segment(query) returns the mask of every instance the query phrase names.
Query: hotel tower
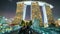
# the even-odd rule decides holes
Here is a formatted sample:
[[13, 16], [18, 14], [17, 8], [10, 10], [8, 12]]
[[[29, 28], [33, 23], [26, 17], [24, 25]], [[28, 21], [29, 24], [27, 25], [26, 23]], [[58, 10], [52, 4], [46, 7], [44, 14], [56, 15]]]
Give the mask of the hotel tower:
[[35, 18], [36, 19], [39, 21], [39, 25], [42, 26], [44, 25], [44, 27], [48, 27], [48, 25], [54, 22], [53, 15], [52, 14], [52, 10], [53, 6], [52, 5], [45, 2], [37, 1], [20, 1], [22, 2], [17, 2], [17, 4], [16, 15], [14, 21], [11, 23], [18, 24], [16, 23], [21, 23], [21, 21], [27, 19], [25, 18], [27, 13], [26, 11], [27, 9], [28, 11], [27, 6], [30, 6], [30, 11], [29, 9], [30, 13], [30, 21], [31, 19], [33, 23]]

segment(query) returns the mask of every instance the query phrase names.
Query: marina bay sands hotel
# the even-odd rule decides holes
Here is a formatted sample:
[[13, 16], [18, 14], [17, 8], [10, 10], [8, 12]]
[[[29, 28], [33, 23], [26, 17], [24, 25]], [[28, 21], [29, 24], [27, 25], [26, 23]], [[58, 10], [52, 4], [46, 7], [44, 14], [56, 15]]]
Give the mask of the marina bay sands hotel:
[[25, 22], [26, 13], [27, 15], [26, 10], [29, 10], [25, 7], [30, 6], [30, 10], [28, 12], [30, 11], [30, 21], [31, 19], [33, 23], [35, 18], [39, 20], [39, 23], [41, 27], [43, 23], [44, 27], [48, 27], [48, 25], [54, 22], [53, 15], [52, 14], [52, 10], [53, 6], [52, 5], [45, 2], [37, 1], [20, 1], [22, 2], [17, 2], [17, 6], [15, 19], [14, 19], [13, 23], [18, 23], [22, 21], [20, 20], [24, 20]]

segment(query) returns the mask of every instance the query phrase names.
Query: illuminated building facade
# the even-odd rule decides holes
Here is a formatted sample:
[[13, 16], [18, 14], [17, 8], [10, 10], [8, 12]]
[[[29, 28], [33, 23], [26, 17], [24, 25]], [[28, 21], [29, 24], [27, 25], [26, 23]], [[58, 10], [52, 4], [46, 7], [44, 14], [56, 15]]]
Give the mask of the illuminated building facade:
[[32, 15], [31, 18], [33, 21], [35, 18], [39, 20], [40, 24], [41, 27], [42, 25], [42, 17], [41, 13], [38, 2], [32, 2], [31, 5], [32, 3], [31, 8], [32, 6], [31, 11], [32, 14], [30, 15]]
[[55, 21], [55, 26], [58, 27], [60, 26], [60, 17], [59, 19]]
[[[53, 8], [53, 6], [47, 3], [44, 2], [40, 2], [40, 1], [22, 1], [22, 2], [17, 2], [17, 11], [16, 11], [16, 15], [14, 20], [13, 23], [20, 23], [21, 22], [21, 20], [25, 20], [25, 17], [26, 17], [26, 6], [30, 5], [31, 6], [31, 11], [30, 11], [30, 20], [34, 21], [35, 18], [39, 20], [39, 25], [42, 26], [43, 23], [44, 23], [44, 27], [48, 27], [48, 24], [53, 23], [52, 19], [53, 20], [52, 11], [51, 10]], [[43, 16], [43, 19], [42, 19], [42, 16]], [[41, 11], [41, 9], [43, 10]], [[42, 7], [42, 8], [39, 8]], [[41, 13], [41, 12], [43, 12]], [[42, 14], [43, 13], [43, 15]], [[28, 9], [27, 10], [28, 10]]]
[[23, 15], [24, 3], [19, 3], [21, 4], [17, 4], [16, 16], [15, 17], [14, 21], [11, 23], [16, 24], [17, 24], [21, 22], [23, 19]]

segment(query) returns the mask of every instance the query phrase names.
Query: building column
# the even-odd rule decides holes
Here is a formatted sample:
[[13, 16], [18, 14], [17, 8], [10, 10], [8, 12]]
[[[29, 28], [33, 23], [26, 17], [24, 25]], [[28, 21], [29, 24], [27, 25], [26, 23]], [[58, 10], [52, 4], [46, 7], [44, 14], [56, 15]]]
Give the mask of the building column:
[[39, 2], [32, 2], [31, 5], [32, 9], [31, 7], [32, 11], [32, 17], [31, 15], [33, 21], [35, 18], [38, 19], [40, 24], [38, 25], [43, 26], [42, 21], [42, 17], [40, 7], [38, 3]]
[[28, 5], [24, 5], [23, 14], [23, 20], [25, 20], [26, 14], [26, 6]]
[[44, 19], [44, 27], [48, 27], [48, 22], [46, 10], [45, 3], [42, 7]]
[[54, 20], [51, 7], [47, 5], [46, 4], [46, 9], [47, 15], [48, 23], [49, 25], [54, 24]]

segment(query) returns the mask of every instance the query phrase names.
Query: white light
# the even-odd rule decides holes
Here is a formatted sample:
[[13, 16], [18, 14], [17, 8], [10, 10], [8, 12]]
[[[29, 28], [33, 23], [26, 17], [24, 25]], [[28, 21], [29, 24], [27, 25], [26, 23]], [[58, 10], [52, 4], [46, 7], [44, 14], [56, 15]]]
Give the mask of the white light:
[[60, 18], [58, 19], [59, 21], [60, 19]]
[[51, 5], [50, 5], [51, 8], [55, 7]]
[[4, 20], [9, 20], [7, 18]]
[[45, 7], [45, 6], [46, 5], [42, 6], [44, 18], [44, 23], [48, 23], [47, 15]]

